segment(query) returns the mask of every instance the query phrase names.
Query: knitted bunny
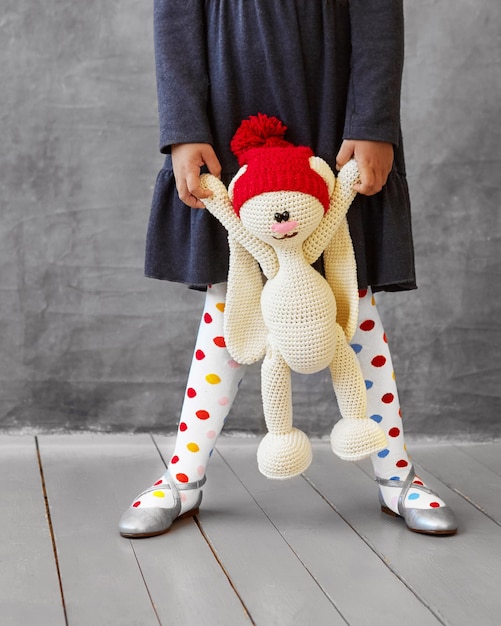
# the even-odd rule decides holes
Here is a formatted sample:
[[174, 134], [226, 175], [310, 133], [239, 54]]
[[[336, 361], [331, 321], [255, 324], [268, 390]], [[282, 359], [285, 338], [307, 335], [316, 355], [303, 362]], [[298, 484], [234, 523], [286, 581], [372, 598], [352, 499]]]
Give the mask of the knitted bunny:
[[[228, 191], [220, 180], [210, 175], [202, 175], [202, 187], [212, 190], [212, 196], [203, 200], [207, 208], [227, 229], [230, 248], [230, 262], [225, 320], [225, 338], [228, 351], [237, 362], [249, 364], [264, 358], [262, 366], [262, 395], [264, 415], [268, 431], [258, 447], [258, 467], [266, 477], [282, 479], [304, 472], [311, 462], [311, 443], [303, 432], [293, 427], [291, 370], [306, 374], [329, 368], [342, 419], [334, 426], [331, 435], [331, 448], [343, 460], [360, 460], [386, 447], [386, 437], [378, 425], [366, 416], [366, 389], [356, 356], [348, 343], [354, 333], [358, 312], [358, 297], [355, 260], [345, 215], [355, 195], [352, 187], [359, 174], [354, 160], [344, 166], [336, 179], [328, 164], [305, 147], [296, 147], [283, 139], [286, 128], [278, 119], [259, 114], [244, 121], [233, 138], [231, 146], [242, 167], [230, 183]], [[325, 278], [310, 266], [324, 253]]]

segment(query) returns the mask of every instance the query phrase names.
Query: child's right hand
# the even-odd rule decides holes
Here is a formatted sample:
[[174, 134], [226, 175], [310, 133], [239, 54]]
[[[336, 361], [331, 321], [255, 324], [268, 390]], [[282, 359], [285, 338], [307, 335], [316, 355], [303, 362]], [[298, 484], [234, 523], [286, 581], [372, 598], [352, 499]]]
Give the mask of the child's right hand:
[[206, 208], [202, 200], [212, 195], [211, 191], [207, 189], [203, 189], [200, 184], [200, 168], [205, 165], [208, 169], [210, 173], [219, 178], [221, 174], [221, 165], [211, 145], [203, 143], [183, 143], [174, 145], [171, 148], [173, 170], [179, 197], [185, 204], [193, 208]]

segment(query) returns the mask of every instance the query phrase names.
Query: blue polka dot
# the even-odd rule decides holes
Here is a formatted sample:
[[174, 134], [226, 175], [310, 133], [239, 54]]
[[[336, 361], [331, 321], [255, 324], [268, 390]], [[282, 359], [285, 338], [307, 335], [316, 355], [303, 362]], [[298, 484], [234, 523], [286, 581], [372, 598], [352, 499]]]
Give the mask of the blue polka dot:
[[371, 419], [377, 423], [381, 423], [383, 418], [382, 417], [381, 415], [375, 414], [373, 415], [371, 415], [370, 418]]
[[361, 352], [363, 348], [363, 346], [359, 344], [351, 344], [351, 346], [355, 353], [357, 354]]
[[365, 383], [366, 388], [367, 390], [372, 388], [373, 384], [374, 384], [373, 381], [366, 380]]
[[395, 481], [399, 481], [400, 479], [400, 477], [398, 476], [394, 476], [389, 479], [390, 480]]
[[412, 493], [408, 495], [408, 499], [411, 500], [417, 500], [420, 496], [420, 494], [416, 493]]
[[377, 454], [378, 457], [383, 458], [384, 458], [390, 454], [390, 450], [389, 449], [385, 449], [381, 451]]

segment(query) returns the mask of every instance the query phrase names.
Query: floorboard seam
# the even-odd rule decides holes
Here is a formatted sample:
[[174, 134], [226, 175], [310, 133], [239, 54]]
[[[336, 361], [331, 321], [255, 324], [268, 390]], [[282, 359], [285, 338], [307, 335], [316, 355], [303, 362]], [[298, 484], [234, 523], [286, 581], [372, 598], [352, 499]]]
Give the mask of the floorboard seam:
[[151, 604], [153, 610], [156, 618], [160, 626], [163, 626], [160, 619], [153, 599], [150, 592], [137, 555], [133, 545], [133, 542], [129, 540], [139, 571], [142, 579]]
[[447, 626], [447, 624], [433, 608], [419, 596], [416, 592], [397, 571], [392, 568], [382, 554], [380, 554], [372, 543], [352, 525], [349, 521], [340, 511], [316, 486], [310, 478], [303, 474], [302, 477], [311, 487], [336, 513], [370, 549], [392, 573], [416, 598], [443, 626]]
[[220, 450], [216, 450], [222, 460], [234, 475], [253, 500], [288, 547], [317, 586], [322, 592], [339, 615], [348, 626], [349, 624], [344, 616], [331, 597], [322, 586], [309, 569], [290, 544], [285, 537], [252, 494], [224, 457]]
[[227, 579], [229, 584], [237, 597], [243, 609], [245, 614], [249, 619], [252, 625], [257, 626], [251, 615], [243, 599], [237, 589], [225, 567], [218, 555], [214, 546], [205, 532], [201, 523], [197, 516], [194, 516], [194, 520], [199, 530], [207, 544], [219, 566]]
[[150, 433], [150, 436], [153, 443], [167, 471], [168, 465], [161, 450], [160, 449], [159, 445], [157, 442], [153, 433]]
[[64, 617], [66, 626], [68, 626], [68, 618], [61, 573], [55, 535], [51, 517], [50, 508], [43, 467], [38, 438], [35, 435], [35, 444], [38, 464], [39, 468], [46, 515], [48, 525], [52, 544], [54, 558], [58, 581]]
[[472, 455], [467, 446], [454, 444], [454, 448], [464, 454], [478, 463], [488, 470], [494, 473], [496, 476], [501, 477], [501, 472], [497, 468], [490, 465], [486, 463], [480, 458], [479, 459], [476, 455]]

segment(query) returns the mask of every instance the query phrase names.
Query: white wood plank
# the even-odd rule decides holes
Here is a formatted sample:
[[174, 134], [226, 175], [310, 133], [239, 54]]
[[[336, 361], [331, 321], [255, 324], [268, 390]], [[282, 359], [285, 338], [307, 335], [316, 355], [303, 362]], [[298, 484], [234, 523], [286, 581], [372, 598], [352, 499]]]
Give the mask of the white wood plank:
[[50, 533], [45, 513], [45, 506], [34, 437], [28, 436], [18, 437], [2, 435], [0, 439], [0, 487], [2, 506], [2, 540], [0, 544], [0, 623], [4, 626], [16, 626], [32, 624], [56, 626], [65, 624], [65, 620]]
[[[162, 624], [181, 626], [238, 626], [251, 623], [237, 595], [231, 586], [223, 570], [218, 563], [205, 539], [193, 519], [177, 521], [167, 534], [142, 540], [136, 540], [132, 543], [150, 594]], [[171, 449], [174, 439], [163, 439], [160, 443], [162, 450], [166, 452]], [[143, 489], [150, 483], [141, 485]], [[151, 475], [151, 482], [156, 476]]]
[[334, 626], [347, 624], [246, 489], [217, 453], [211, 460], [208, 470], [208, 482], [204, 488], [205, 500], [199, 518], [201, 524], [221, 562], [248, 610], [252, 620], [259, 626], [296, 626], [300, 624], [314, 624]]
[[[258, 472], [256, 458], [257, 441], [222, 439], [217, 447], [219, 452], [237, 475], [296, 554], [349, 624], [370, 624], [376, 615], [378, 622], [387, 626], [418, 626], [441, 623], [394, 574], [376, 554], [303, 478], [281, 481], [269, 481]], [[334, 465], [322, 469], [332, 475], [332, 479], [343, 482], [343, 473], [353, 471], [351, 464], [336, 465], [337, 475], [333, 476]], [[381, 600], [391, 597], [391, 603]], [[314, 466], [318, 461], [314, 458]]]
[[[343, 474], [343, 483], [335, 480], [335, 469], [331, 476], [323, 470], [322, 463], [313, 467], [308, 472], [308, 476], [330, 502], [334, 503], [341, 513], [357, 531], [365, 538], [396, 573], [443, 622], [455, 626], [470, 626], [474, 624], [493, 626], [498, 624], [501, 607], [499, 592], [499, 581], [501, 557], [501, 528], [420, 467], [418, 474], [453, 507], [460, 521], [460, 533], [451, 537], [432, 537], [409, 532], [402, 521], [380, 513], [377, 501], [377, 488], [369, 476], [356, 465], [353, 472]], [[315, 455], [325, 463], [337, 465], [343, 462], [335, 458], [327, 461], [332, 454], [324, 444], [315, 445]]]
[[423, 465], [438, 478], [449, 485], [453, 489], [472, 502], [493, 519], [501, 524], [501, 476], [468, 453], [468, 447], [459, 447], [449, 444], [440, 445], [427, 446], [419, 445], [413, 446], [413, 457], [419, 464]]
[[[52, 436], [46, 435], [39, 439], [51, 515], [56, 539], [69, 626], [80, 626], [118, 624], [122, 626], [158, 626], [158, 621], [149, 597], [130, 542], [119, 536], [117, 526], [120, 515], [133, 497], [137, 489], [151, 478], [150, 474], [161, 473], [163, 464], [149, 436], [128, 436], [70, 435]], [[138, 463], [130, 462], [134, 457]]]

